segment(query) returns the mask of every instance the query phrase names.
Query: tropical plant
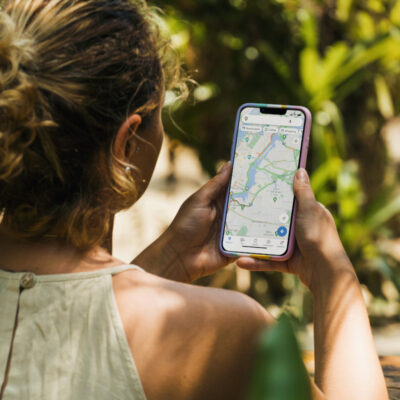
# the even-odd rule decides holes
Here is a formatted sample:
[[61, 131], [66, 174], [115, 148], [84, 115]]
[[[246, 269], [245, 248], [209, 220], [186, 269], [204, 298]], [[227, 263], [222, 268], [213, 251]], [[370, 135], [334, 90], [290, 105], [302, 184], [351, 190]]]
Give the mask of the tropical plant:
[[300, 349], [291, 324], [290, 319], [287, 315], [282, 314], [277, 323], [273, 328], [265, 330], [261, 335], [256, 353], [251, 379], [248, 398], [250, 400], [311, 400], [311, 390], [310, 383], [306, 369], [302, 360]]
[[[391, 281], [398, 297], [400, 290], [399, 261], [381, 244], [400, 236], [400, 198], [398, 170], [399, 160], [388, 160], [387, 146], [381, 133], [382, 127], [400, 112], [400, 100], [393, 96], [400, 87], [400, 0], [273, 0], [269, 1], [257, 0], [174, 0], [158, 3], [166, 12], [167, 27], [172, 35], [173, 42], [184, 58], [186, 67], [198, 84], [193, 91], [195, 106], [188, 104], [176, 107], [174, 117], [182, 129], [176, 129], [174, 122], [167, 123], [167, 130], [172, 138], [195, 148], [206, 171], [213, 174], [219, 161], [228, 159], [236, 109], [244, 102], [256, 102], [306, 105], [313, 113], [312, 142], [309, 159], [312, 185], [319, 201], [325, 204], [334, 214], [342, 240], [358, 272], [361, 281], [366, 284], [377, 300], [387, 301], [384, 284]], [[248, 292], [264, 303], [270, 299], [296, 307], [299, 318], [309, 319], [299, 305], [308, 303], [295, 279], [254, 274]], [[254, 288], [255, 283], [265, 279], [270, 292], [263, 295]], [[173, 93], [168, 93], [167, 100], [173, 103]], [[390, 314], [396, 315], [398, 304]]]

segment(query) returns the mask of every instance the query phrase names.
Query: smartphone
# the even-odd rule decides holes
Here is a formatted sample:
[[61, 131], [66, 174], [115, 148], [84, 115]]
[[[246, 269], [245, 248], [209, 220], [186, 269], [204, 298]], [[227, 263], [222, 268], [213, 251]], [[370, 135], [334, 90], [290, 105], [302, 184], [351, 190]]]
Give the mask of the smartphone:
[[306, 107], [268, 104], [254, 104], [250, 103], [240, 106], [237, 115], [231, 156], [232, 174], [226, 196], [220, 239], [220, 249], [223, 254], [236, 257], [243, 256], [284, 261], [290, 258], [294, 249], [294, 223], [296, 212], [296, 203], [293, 191], [293, 180], [298, 167], [305, 167], [310, 135], [311, 112]]

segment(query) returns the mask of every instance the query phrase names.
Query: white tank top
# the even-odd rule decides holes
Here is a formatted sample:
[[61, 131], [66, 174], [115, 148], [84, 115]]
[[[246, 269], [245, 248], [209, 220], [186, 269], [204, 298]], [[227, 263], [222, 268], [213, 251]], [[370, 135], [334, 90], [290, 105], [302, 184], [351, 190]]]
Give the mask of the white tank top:
[[145, 396], [126, 337], [113, 292], [112, 275], [131, 269], [141, 269], [133, 264], [89, 272], [67, 274], [37, 275], [30, 273], [16, 273], [0, 270], [0, 387], [4, 386], [2, 400], [145, 400]]

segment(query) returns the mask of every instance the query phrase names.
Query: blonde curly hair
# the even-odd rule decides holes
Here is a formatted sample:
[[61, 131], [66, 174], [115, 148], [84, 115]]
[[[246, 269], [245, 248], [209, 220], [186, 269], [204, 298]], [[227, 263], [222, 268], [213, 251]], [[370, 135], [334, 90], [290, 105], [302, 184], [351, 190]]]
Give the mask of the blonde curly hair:
[[4, 215], [4, 224], [20, 238], [37, 238], [48, 235], [55, 236], [81, 249], [87, 249], [102, 243], [109, 232], [112, 216], [117, 212], [132, 205], [137, 198], [135, 179], [125, 171], [125, 165], [112, 154], [112, 145], [118, 129], [128, 115], [134, 112], [141, 115], [145, 125], [159, 105], [164, 86], [171, 87], [180, 82], [180, 66], [167, 41], [161, 37], [154, 12], [141, 0], [13, 0], [1, 3], [0, 18], [0, 206]]

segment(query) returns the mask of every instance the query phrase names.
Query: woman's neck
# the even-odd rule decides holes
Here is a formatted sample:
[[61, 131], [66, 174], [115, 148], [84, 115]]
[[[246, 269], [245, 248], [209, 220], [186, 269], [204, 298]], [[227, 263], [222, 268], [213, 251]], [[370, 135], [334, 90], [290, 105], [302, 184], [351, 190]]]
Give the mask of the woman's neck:
[[33, 241], [25, 241], [12, 237], [3, 230], [0, 233], [0, 269], [16, 272], [29, 271], [38, 274], [47, 274], [72, 273], [89, 271], [111, 267], [123, 264], [123, 262], [115, 258], [106, 250], [100, 246], [86, 252], [81, 251], [73, 247], [54, 238], [45, 238]]

